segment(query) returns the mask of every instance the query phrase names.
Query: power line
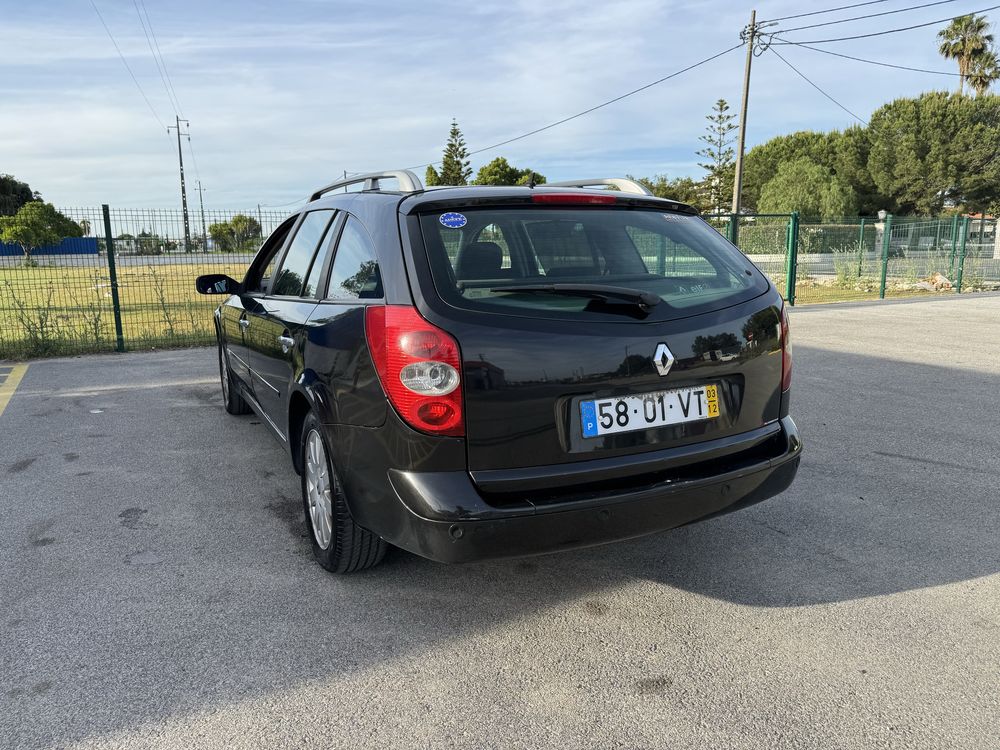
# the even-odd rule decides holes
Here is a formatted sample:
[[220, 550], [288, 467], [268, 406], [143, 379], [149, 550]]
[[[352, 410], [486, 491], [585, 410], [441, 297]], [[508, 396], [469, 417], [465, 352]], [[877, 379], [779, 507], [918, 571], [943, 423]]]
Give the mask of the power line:
[[283, 208], [289, 206], [300, 204], [308, 201], [308, 197], [304, 198], [300, 198], [284, 204], [258, 204], [263, 208]]
[[778, 57], [781, 61], [826, 98], [863, 124], [868, 125], [867, 121], [857, 115], [850, 110], [821, 88], [801, 72], [774, 49], [772, 46], [769, 50]]
[[188, 148], [196, 174], [196, 178], [200, 181], [200, 172], [193, 148], [190, 133], [188, 133], [187, 140]]
[[[468, 152], [469, 157], [531, 136], [550, 129], [598, 110], [671, 79], [725, 55], [743, 46], [743, 42], [740, 43], [675, 72], [587, 109], [554, 122], [508, 139]], [[434, 161], [429, 163], [408, 167], [408, 169], [418, 169], [440, 163], [440, 161]]]
[[1000, 5], [997, 5], [955, 16], [910, 26], [865, 34], [837, 38], [814, 40], [795, 40], [797, 41], [785, 40], [775, 35], [773, 44], [818, 44], [835, 42], [874, 37], [916, 29], [936, 25], [954, 20], [963, 16], [984, 13], [1000, 8]]
[[141, 6], [144, 16], [158, 56], [168, 85], [176, 103], [179, 114], [183, 117], [184, 114], [180, 106], [179, 99], [166, 66], [165, 60], [159, 47], [157, 38], [150, 19], [144, 0], [139, 0], [139, 5]]
[[795, 46], [821, 53], [859, 62], [885, 67], [915, 72], [957, 77], [961, 77], [960, 73], [919, 68], [866, 59], [848, 55], [824, 49], [793, 42], [788, 42]]
[[158, 57], [154, 50], [150, 35], [147, 29], [138, 5], [137, 0], [133, 0], [133, 4], [138, 18], [146, 39], [148, 47], [158, 72], [170, 105], [176, 113], [180, 113], [180, 108], [169, 87]]
[[780, 33], [788, 33], [808, 29], [868, 19], [926, 8], [943, 4], [949, 4], [956, 0], [935, 0], [935, 2], [931, 2], [919, 5], [871, 14], [836, 20], [819, 23], [787, 29], [782, 29]]
[[771, 19], [760, 23], [778, 22], [779, 21], [811, 16], [866, 6], [887, 2], [889, 0], [869, 0], [869, 1], [822, 10], [804, 13]]
[[94, 0], [90, 0], [90, 3], [110, 39], [125, 67], [149, 109], [161, 127], [165, 129], [166, 127], [157, 114], [145, 92], [133, 72], [108, 26], [96, 5]]

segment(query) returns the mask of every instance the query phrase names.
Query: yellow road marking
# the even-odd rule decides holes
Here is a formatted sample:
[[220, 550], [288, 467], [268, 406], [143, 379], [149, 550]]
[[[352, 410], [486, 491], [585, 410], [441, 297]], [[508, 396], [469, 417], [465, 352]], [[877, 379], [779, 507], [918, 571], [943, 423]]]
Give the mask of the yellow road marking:
[[[28, 368], [27, 364], [10, 366], [9, 371], [5, 372], [0, 371], [0, 414], [1, 416]], [[5, 366], [2, 370], [9, 370]]]

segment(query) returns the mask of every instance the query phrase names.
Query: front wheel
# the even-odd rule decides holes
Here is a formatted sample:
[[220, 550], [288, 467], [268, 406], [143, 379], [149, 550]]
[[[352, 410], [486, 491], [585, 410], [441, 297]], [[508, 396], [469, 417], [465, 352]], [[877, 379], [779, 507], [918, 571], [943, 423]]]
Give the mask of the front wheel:
[[224, 407], [228, 413], [236, 415], [248, 414], [251, 410], [248, 404], [241, 394], [229, 367], [227, 354], [226, 356], [221, 339], [218, 344], [218, 352], [220, 376]]
[[302, 473], [301, 480], [303, 501], [306, 523], [312, 533], [313, 554], [321, 566], [334, 573], [348, 573], [367, 569], [379, 563], [384, 557], [387, 545], [380, 537], [354, 523], [348, 508], [343, 486], [332, 464], [318, 421], [312, 413], [305, 418], [300, 444]]

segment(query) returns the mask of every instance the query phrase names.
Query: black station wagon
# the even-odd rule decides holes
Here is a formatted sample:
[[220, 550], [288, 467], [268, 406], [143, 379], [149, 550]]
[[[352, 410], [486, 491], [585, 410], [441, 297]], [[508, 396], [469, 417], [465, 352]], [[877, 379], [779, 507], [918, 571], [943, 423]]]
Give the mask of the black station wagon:
[[787, 489], [797, 472], [802, 443], [788, 410], [792, 365], [786, 309], [777, 290], [751, 262], [685, 204], [657, 198], [631, 180], [606, 179], [523, 187], [424, 187], [410, 171], [367, 174], [324, 187], [265, 241], [241, 283], [220, 274], [199, 277], [197, 291], [228, 297], [214, 314], [225, 409], [235, 415], [253, 410], [288, 449], [301, 481], [305, 517], [319, 564], [334, 572], [358, 571], [380, 562], [389, 544], [437, 561], [454, 562], [542, 553], [637, 537], [756, 503]]

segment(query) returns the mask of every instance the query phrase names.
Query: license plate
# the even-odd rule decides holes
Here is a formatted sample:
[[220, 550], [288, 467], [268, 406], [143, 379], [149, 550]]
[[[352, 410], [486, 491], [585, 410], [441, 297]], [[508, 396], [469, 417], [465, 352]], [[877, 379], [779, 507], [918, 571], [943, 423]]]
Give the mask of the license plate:
[[716, 418], [719, 414], [718, 386], [714, 385], [696, 387], [586, 401], [581, 403], [581, 420], [583, 437], [588, 438]]

